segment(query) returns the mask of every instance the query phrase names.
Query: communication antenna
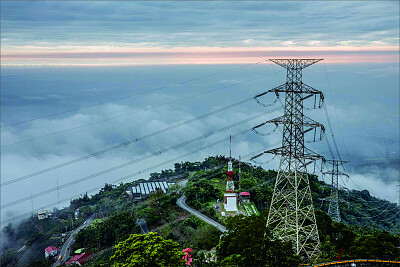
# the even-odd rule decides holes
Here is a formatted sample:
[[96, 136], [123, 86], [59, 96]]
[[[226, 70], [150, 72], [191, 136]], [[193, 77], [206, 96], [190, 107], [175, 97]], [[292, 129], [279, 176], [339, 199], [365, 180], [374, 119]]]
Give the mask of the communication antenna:
[[230, 137], [230, 154], [229, 158], [231, 161], [231, 134]]
[[227, 178], [226, 189], [226, 193], [234, 193], [234, 187], [233, 176], [234, 174], [231, 157], [231, 135], [230, 137], [230, 154], [228, 163]]

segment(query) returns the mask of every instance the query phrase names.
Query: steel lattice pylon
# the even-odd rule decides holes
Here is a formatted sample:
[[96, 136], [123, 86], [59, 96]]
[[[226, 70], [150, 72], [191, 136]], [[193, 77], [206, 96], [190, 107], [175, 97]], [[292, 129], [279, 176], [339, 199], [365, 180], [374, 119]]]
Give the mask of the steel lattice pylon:
[[309, 260], [320, 253], [320, 243], [307, 171], [306, 166], [310, 163], [323, 157], [305, 147], [304, 136], [307, 132], [321, 128], [321, 134], [324, 129], [323, 125], [307, 117], [303, 113], [303, 101], [308, 98], [314, 96], [315, 100], [319, 95], [319, 100], [318, 109], [322, 106], [324, 97], [321, 92], [307, 85], [302, 82], [302, 70], [307, 67], [321, 60], [322, 59], [271, 59], [271, 61], [287, 69], [287, 78], [286, 83], [268, 91], [276, 94], [285, 93], [285, 107], [284, 115], [268, 122], [283, 125], [283, 132], [282, 147], [264, 152], [275, 154], [281, 156], [280, 163], [270, 207], [267, 221], [267, 225], [271, 227], [275, 236], [285, 241], [291, 241], [296, 253], [302, 256], [304, 260]]
[[336, 160], [332, 159], [334, 160], [327, 160], [324, 162], [333, 164], [332, 165], [332, 170], [325, 172], [322, 173], [325, 175], [331, 175], [331, 193], [329, 199], [328, 215], [336, 222], [340, 222], [341, 220], [339, 208], [338, 184], [338, 177], [341, 175], [349, 177], [348, 176], [348, 175], [340, 171], [339, 170], [339, 165], [343, 164], [348, 162], [349, 161]]

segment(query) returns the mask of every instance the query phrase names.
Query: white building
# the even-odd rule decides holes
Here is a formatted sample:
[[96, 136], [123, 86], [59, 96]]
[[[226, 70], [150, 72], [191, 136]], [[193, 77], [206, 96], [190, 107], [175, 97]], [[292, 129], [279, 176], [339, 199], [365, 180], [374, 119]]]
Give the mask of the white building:
[[238, 211], [237, 206], [237, 194], [235, 193], [225, 193], [224, 196], [224, 207], [227, 212], [236, 212]]
[[43, 210], [45, 211], [38, 212], [38, 219], [41, 220], [46, 219], [52, 216], [52, 212], [49, 210]]

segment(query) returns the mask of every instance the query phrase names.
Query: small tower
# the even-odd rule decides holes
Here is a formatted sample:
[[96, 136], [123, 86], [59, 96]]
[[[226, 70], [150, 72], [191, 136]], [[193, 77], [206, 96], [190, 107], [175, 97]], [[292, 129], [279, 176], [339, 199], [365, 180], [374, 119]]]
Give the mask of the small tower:
[[231, 151], [231, 135], [230, 137], [230, 155], [228, 165], [227, 176], [226, 191], [224, 195], [224, 207], [226, 211], [233, 211], [237, 212], [237, 195], [234, 191], [234, 183], [233, 179], [234, 173], [232, 164]]
[[228, 165], [227, 176], [226, 193], [234, 193], [234, 184], [233, 177], [234, 173], [232, 164], [231, 151], [231, 135], [230, 137], [230, 155]]

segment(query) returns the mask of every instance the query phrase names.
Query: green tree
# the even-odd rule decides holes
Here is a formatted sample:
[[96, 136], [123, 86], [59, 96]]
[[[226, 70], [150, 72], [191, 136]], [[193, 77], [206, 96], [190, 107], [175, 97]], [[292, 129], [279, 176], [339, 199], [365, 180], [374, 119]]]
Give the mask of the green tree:
[[148, 234], [133, 234], [127, 239], [116, 245], [114, 249], [115, 251], [114, 255], [109, 258], [113, 267], [138, 266], [184, 266], [184, 262], [182, 258], [184, 254], [179, 247], [179, 244], [170, 240], [166, 240], [152, 232]]
[[135, 212], [135, 216], [140, 219], [144, 219], [150, 225], [156, 225], [156, 224], [161, 218], [161, 217], [158, 211], [155, 209], [146, 205], [144, 205], [136, 208]]
[[214, 247], [219, 243], [219, 237], [221, 233], [220, 233], [218, 229], [213, 226], [207, 224], [197, 229], [191, 239], [191, 247], [193, 247], [199, 250], [203, 249], [208, 250], [209, 250]]
[[257, 181], [251, 174], [247, 173], [243, 173], [242, 176], [241, 183], [241, 187], [242, 191], [246, 191], [253, 190], [255, 186], [256, 186], [258, 182]]
[[398, 238], [385, 231], [373, 231], [373, 232], [360, 236], [353, 245], [351, 249], [352, 256], [355, 258], [374, 259], [390, 260], [394, 260], [398, 257], [399, 253], [399, 249], [395, 247], [397, 247], [399, 240]]
[[205, 178], [202, 178], [198, 180], [191, 180], [187, 183], [185, 187], [184, 192], [188, 200], [188, 203], [192, 205], [197, 200], [203, 203], [210, 201], [214, 201], [217, 199], [221, 199], [222, 197], [222, 192], [220, 192], [217, 187], [216, 189], [213, 185], [209, 180]]
[[86, 247], [93, 248], [102, 249], [118, 242], [126, 239], [130, 234], [139, 233], [140, 229], [136, 224], [136, 218], [132, 216], [131, 212], [121, 212], [115, 214], [104, 220], [93, 225], [86, 227], [79, 232], [76, 237], [76, 243], [78, 247]]
[[240, 215], [229, 218], [226, 226], [227, 230], [221, 238], [217, 248], [217, 257], [222, 266], [273, 266], [288, 267], [297, 266], [300, 261], [300, 257], [294, 254], [290, 243], [284, 243], [278, 240], [273, 239], [272, 235], [266, 226], [266, 221], [263, 217], [254, 215], [249, 217]]

